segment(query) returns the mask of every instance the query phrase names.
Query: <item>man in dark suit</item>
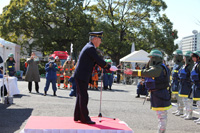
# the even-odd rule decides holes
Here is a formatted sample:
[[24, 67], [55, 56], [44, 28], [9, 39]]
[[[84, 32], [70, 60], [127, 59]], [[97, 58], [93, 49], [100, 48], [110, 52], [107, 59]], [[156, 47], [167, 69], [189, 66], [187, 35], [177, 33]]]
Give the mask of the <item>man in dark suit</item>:
[[89, 33], [90, 37], [90, 42], [87, 43], [83, 48], [80, 53], [79, 58], [75, 71], [74, 76], [77, 87], [77, 96], [75, 109], [74, 114], [74, 121], [78, 121], [79, 119], [82, 123], [91, 124], [95, 124], [95, 122], [91, 121], [90, 117], [89, 116], [89, 112], [87, 107], [88, 101], [88, 92], [87, 94], [88, 85], [91, 73], [96, 62], [99, 66], [100, 66], [105, 69], [110, 69], [110, 65], [108, 64], [102, 59], [98, 56], [96, 49], [100, 45], [103, 32], [91, 32]]

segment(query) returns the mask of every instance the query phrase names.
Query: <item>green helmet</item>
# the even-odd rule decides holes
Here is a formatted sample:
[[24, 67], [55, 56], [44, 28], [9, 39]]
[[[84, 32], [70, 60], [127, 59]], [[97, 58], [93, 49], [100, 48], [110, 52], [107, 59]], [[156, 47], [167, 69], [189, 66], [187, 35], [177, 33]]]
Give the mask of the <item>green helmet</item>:
[[110, 62], [111, 64], [112, 60], [110, 59], [106, 59], [106, 62]]
[[8, 56], [8, 58], [12, 57], [13, 59], [14, 56], [11, 52]]
[[199, 58], [200, 56], [200, 51], [194, 51], [192, 55], [192, 57], [195, 53]]
[[183, 61], [183, 52], [181, 50], [177, 50], [173, 52], [174, 58], [175, 59], [173, 59], [175, 63], [179, 63]]
[[192, 51], [186, 51], [185, 55], [184, 53], [185, 59], [185, 64], [187, 64], [188, 65], [193, 63], [193, 61], [191, 57], [192, 53]]
[[191, 57], [192, 53], [192, 51], [185, 51], [187, 52], [183, 55], [187, 57]]
[[181, 50], [177, 50], [173, 52], [173, 55], [183, 55], [183, 52]]
[[150, 55], [149, 53], [148, 57], [152, 57], [150, 56], [154, 57], [158, 57], [162, 58], [163, 57], [162, 53], [158, 50], [151, 50]]
[[149, 53], [148, 57], [153, 57], [150, 59], [149, 66], [155, 66], [161, 63], [162, 63], [163, 57], [163, 56], [161, 52], [162, 51], [156, 50], [151, 50], [150, 55]]

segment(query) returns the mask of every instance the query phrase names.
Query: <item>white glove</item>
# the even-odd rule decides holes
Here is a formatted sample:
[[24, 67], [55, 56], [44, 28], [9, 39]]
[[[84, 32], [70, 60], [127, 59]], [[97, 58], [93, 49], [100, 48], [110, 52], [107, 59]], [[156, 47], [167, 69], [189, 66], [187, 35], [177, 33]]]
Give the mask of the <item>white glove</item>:
[[111, 66], [110, 69], [110, 71], [117, 71], [119, 69], [115, 66]]

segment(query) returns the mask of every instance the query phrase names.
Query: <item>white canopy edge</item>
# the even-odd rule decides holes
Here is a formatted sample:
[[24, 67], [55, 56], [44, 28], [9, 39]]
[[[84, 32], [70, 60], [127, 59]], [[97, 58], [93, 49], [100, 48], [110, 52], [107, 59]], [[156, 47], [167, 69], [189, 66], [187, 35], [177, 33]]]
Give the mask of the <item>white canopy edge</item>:
[[147, 63], [149, 61], [148, 54], [147, 52], [143, 50], [138, 50], [140, 51], [135, 51], [131, 53], [120, 59], [120, 62], [134, 62], [143, 63]]

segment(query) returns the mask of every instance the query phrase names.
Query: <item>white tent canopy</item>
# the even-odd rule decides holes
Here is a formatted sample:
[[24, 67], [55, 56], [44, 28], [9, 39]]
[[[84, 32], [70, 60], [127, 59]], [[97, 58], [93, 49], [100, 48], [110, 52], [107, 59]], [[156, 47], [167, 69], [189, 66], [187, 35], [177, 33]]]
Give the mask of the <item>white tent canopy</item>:
[[[15, 67], [16, 71], [20, 70], [20, 50], [21, 46], [11, 42], [5, 40], [1, 38], [0, 39], [0, 54], [4, 61], [5, 62], [8, 57], [9, 54], [12, 53], [14, 54], [14, 58], [16, 62]], [[3, 66], [3, 64], [0, 64], [0, 66]]]
[[149, 60], [148, 54], [150, 53], [147, 53], [147, 52], [143, 50], [138, 50], [140, 51], [135, 51], [124, 57], [120, 59], [120, 62], [134, 62], [143, 63], [147, 63]]

